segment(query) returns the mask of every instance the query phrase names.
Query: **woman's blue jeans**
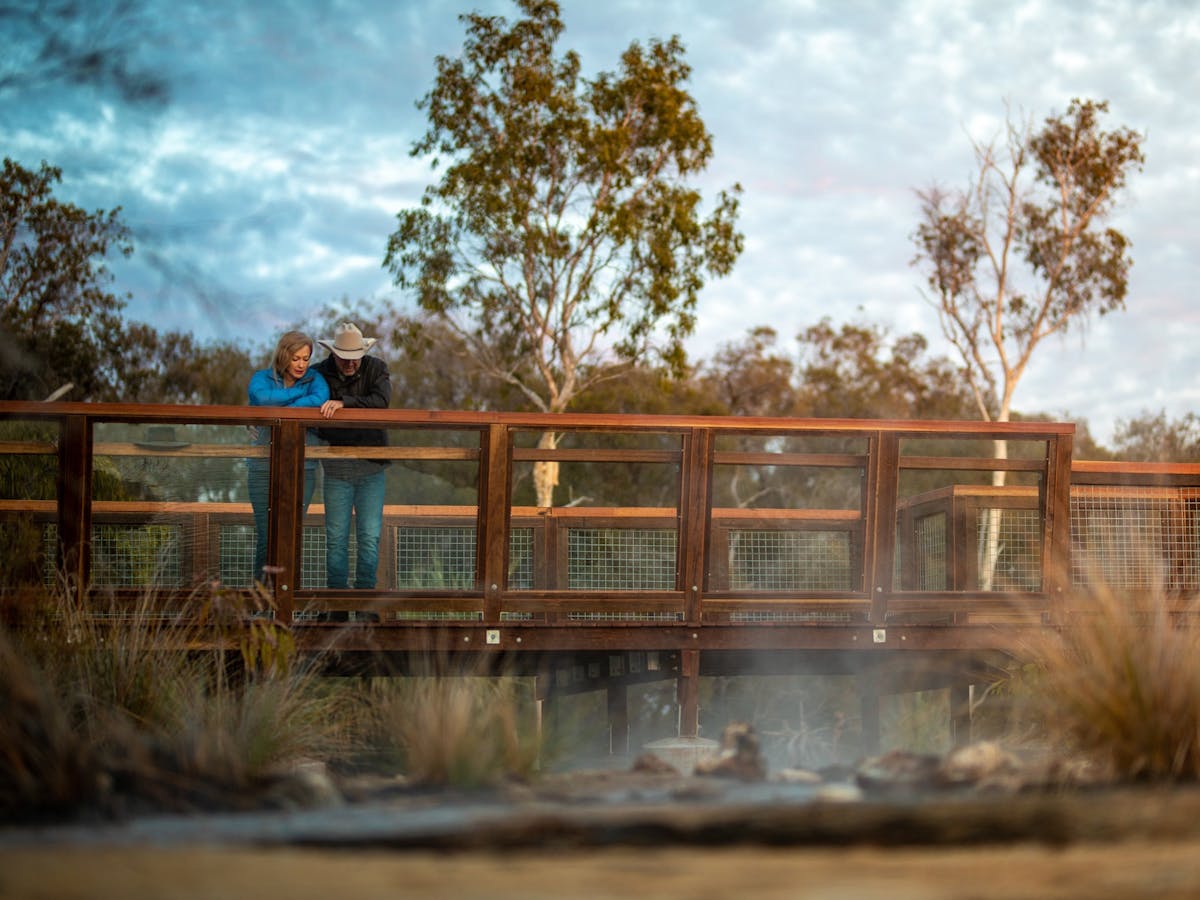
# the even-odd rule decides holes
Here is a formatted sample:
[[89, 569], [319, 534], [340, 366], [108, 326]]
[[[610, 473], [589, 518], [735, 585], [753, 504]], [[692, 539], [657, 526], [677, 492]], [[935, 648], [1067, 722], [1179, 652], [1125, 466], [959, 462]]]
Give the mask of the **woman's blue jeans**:
[[[270, 580], [263, 571], [267, 561], [267, 554], [269, 519], [269, 461], [261, 458], [249, 458], [247, 462], [247, 479], [250, 501], [252, 506], [255, 526], [255, 550], [252, 580], [267, 584]], [[306, 462], [302, 515], [306, 514], [315, 489], [317, 462]]]
[[358, 590], [375, 588], [378, 563], [378, 548], [382, 525], [382, 513], [386, 488], [385, 469], [373, 466], [374, 472], [346, 476], [331, 476], [326, 466], [323, 485], [325, 513], [327, 587], [333, 589], [349, 587], [349, 538], [352, 512], [355, 520], [356, 562], [353, 587]]

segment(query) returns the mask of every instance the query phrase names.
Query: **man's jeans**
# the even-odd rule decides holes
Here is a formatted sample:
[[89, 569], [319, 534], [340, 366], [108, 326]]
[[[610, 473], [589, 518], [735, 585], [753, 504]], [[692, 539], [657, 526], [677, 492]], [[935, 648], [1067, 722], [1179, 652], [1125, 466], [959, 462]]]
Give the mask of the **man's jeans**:
[[[269, 517], [268, 499], [269, 495], [269, 461], [261, 458], [252, 458], [247, 460], [249, 498], [252, 504], [255, 526], [255, 552], [252, 580], [267, 584], [272, 580], [265, 575], [263, 569], [267, 562], [267, 553]], [[305, 478], [302, 517], [307, 511], [314, 492], [316, 480], [316, 462], [305, 462]]]
[[372, 473], [344, 478], [331, 476], [326, 468], [324, 480], [327, 588], [347, 588], [349, 583], [349, 536], [352, 510], [354, 514], [357, 555], [354, 589], [371, 589], [375, 587], [378, 562], [378, 547], [382, 524], [382, 514], [386, 482], [384, 468], [378, 468]]

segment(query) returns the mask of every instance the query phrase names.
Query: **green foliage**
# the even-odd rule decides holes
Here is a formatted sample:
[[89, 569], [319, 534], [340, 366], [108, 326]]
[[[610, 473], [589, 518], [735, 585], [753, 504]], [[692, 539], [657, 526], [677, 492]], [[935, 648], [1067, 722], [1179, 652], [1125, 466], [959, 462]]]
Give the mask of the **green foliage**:
[[1147, 411], [1135, 417], [1118, 421], [1114, 436], [1115, 454], [1120, 459], [1134, 461], [1163, 462], [1194, 462], [1200, 459], [1200, 418], [1194, 413], [1186, 413], [1174, 420], [1168, 420], [1165, 411], [1154, 414]]
[[1008, 122], [1005, 146], [975, 144], [976, 177], [966, 189], [949, 192], [936, 187], [920, 192], [921, 218], [912, 238], [917, 248], [914, 263], [922, 269], [944, 333], [958, 352], [982, 418], [1007, 422], [1015, 390], [1038, 345], [1048, 336], [1065, 333], [1091, 317], [1123, 309], [1131, 264], [1128, 241], [1119, 231], [1105, 226], [1131, 173], [1143, 167], [1142, 135], [1127, 128], [1104, 130], [1099, 119], [1108, 109], [1106, 102], [1074, 99], [1062, 115], [1048, 117], [1039, 130]]
[[62, 179], [60, 170], [43, 162], [37, 171], [28, 170], [6, 157], [0, 179], [0, 344], [7, 348], [0, 364], [0, 397], [7, 399], [43, 399], [66, 382], [75, 384], [77, 396], [108, 400], [115, 396], [122, 366], [122, 328], [119, 313], [125, 302], [106, 290], [112, 276], [103, 261], [110, 248], [127, 256], [133, 249], [118, 210], [90, 212], [52, 197], [53, 185]]
[[798, 334], [800, 346], [800, 385], [795, 406], [798, 414], [812, 417], [902, 419], [952, 419], [973, 417], [974, 403], [959, 370], [945, 357], [927, 357], [928, 343], [925, 337], [916, 332], [893, 339], [883, 327], [864, 324], [844, 324], [836, 331], [827, 318]]
[[249, 351], [231, 342], [198, 343], [191, 335], [172, 331], [161, 334], [144, 324], [132, 323], [127, 327], [126, 352], [132, 361], [124, 371], [123, 398], [156, 403], [243, 405], [246, 401], [249, 378], [255, 366]]
[[557, 4], [549, 0], [517, 0], [524, 18], [512, 24], [500, 16], [464, 15], [467, 37], [459, 58], [438, 57], [435, 84], [422, 101], [430, 127], [412, 150], [443, 167], [441, 180], [426, 189], [420, 207], [401, 211], [384, 260], [400, 287], [414, 291], [420, 308], [444, 322], [465, 344], [483, 371], [518, 390], [535, 409], [560, 412], [598, 380], [610, 350], [627, 360], [639, 359], [654, 345], [676, 369], [684, 363], [682, 340], [693, 330], [695, 305], [706, 274], [717, 278], [729, 272], [743, 245], [735, 226], [740, 187], [720, 194], [714, 211], [703, 219], [700, 195], [688, 183], [707, 167], [712, 151], [710, 137], [684, 85], [691, 73], [679, 38], [628, 46], [618, 71], [583, 79], [576, 53], [556, 54], [555, 46], [564, 29]]
[[126, 299], [109, 291], [112, 275], [105, 260], [111, 251], [129, 257], [134, 247], [118, 210], [89, 212], [53, 197], [54, 185], [61, 181], [61, 170], [44, 162], [34, 171], [6, 157], [0, 177], [0, 399], [41, 400], [70, 384], [66, 399], [179, 403], [243, 403], [250, 369], [248, 354], [231, 343], [198, 344], [191, 336], [173, 332], [161, 335], [145, 324], [124, 322], [121, 315]]
[[719, 347], [711, 362], [704, 367], [702, 377], [703, 391], [719, 401], [721, 408], [718, 414], [737, 415], [787, 416], [795, 414], [797, 399], [795, 388], [796, 371], [793, 362], [776, 350], [777, 334], [771, 327], [760, 326], [749, 330], [744, 340], [725, 343]]

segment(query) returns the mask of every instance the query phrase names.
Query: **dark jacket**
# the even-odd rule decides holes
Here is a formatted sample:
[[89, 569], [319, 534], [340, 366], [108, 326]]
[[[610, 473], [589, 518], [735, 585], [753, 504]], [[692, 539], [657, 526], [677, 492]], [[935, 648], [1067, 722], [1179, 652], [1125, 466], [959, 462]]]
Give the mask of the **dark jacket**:
[[[331, 353], [315, 367], [328, 383], [331, 399], [342, 401], [346, 408], [372, 408], [385, 409], [390, 405], [391, 393], [390, 375], [386, 364], [378, 357], [364, 356], [357, 372], [349, 378], [343, 376], [338, 369], [334, 357]], [[356, 428], [326, 427], [317, 430], [318, 438], [331, 445], [342, 446], [386, 446], [388, 442], [386, 430], [373, 428]], [[335, 477], [349, 477], [355, 474], [368, 474], [374, 468], [388, 465], [387, 460], [344, 460], [326, 459], [323, 463], [326, 474]]]

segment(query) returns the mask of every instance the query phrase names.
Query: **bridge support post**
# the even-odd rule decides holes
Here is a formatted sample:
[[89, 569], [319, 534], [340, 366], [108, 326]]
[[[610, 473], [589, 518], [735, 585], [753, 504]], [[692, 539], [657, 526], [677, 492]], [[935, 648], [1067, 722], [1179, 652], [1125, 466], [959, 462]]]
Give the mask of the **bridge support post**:
[[881, 740], [880, 717], [880, 681], [877, 671], [865, 671], [858, 674], [857, 679], [859, 689], [862, 729], [863, 755], [876, 755], [880, 752]]
[[677, 696], [679, 707], [679, 737], [694, 738], [698, 736], [699, 726], [699, 668], [700, 650], [684, 650], [680, 652], [679, 674], [677, 680]]
[[610, 682], [606, 689], [610, 745], [609, 750], [610, 755], [624, 757], [629, 753], [629, 730], [627, 686], [623, 683], [614, 683]]
[[951, 732], [952, 742], [955, 747], [961, 747], [970, 743], [972, 739], [971, 716], [971, 693], [972, 687], [970, 683], [956, 681], [950, 687], [950, 696]]
[[552, 695], [552, 675], [548, 673], [540, 673], [535, 676], [534, 683], [533, 725], [537, 747], [542, 747], [544, 742], [546, 718], [548, 713], [547, 704], [550, 700]]

